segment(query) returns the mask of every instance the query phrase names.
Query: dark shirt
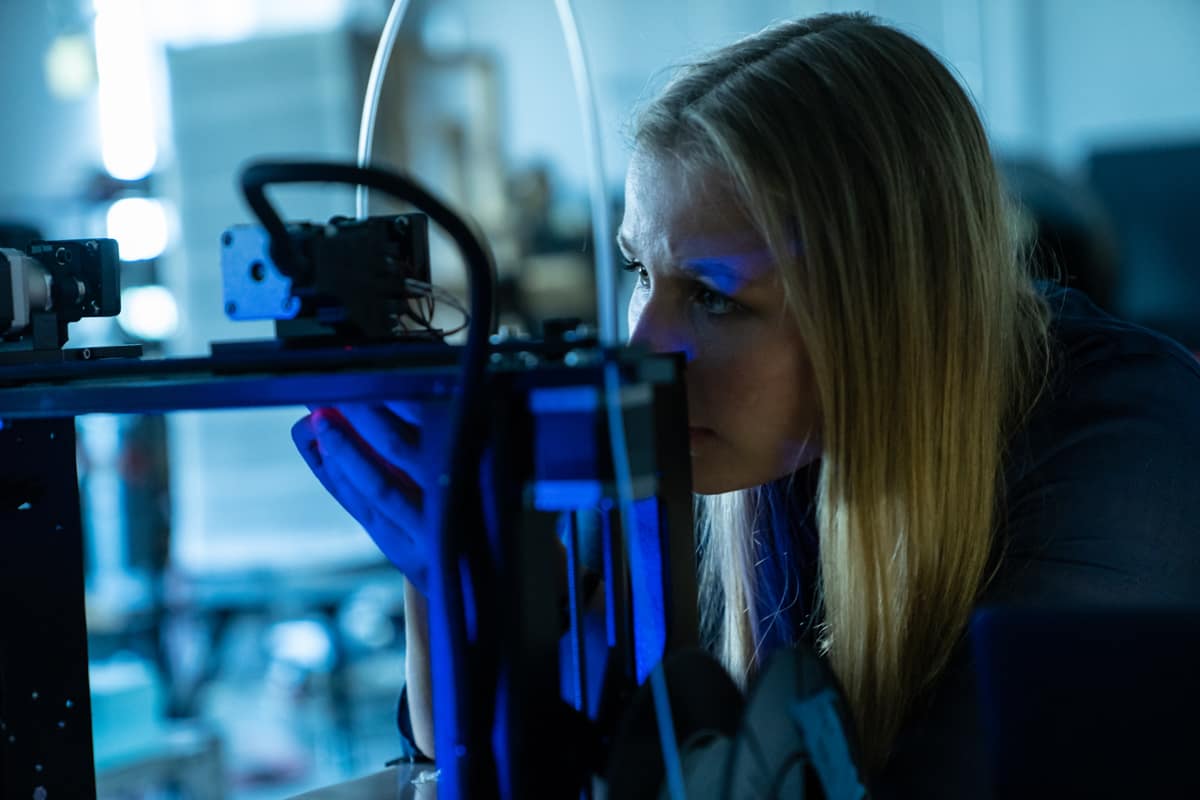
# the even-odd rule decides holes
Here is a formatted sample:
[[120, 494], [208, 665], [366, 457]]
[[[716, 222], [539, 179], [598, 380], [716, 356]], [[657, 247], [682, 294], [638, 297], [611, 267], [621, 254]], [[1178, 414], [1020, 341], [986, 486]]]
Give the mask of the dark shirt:
[[[1042, 285], [1054, 312], [1052, 332], [1056, 363], [1050, 388], [1013, 438], [1006, 458], [1004, 510], [997, 544], [1003, 554], [997, 574], [985, 589], [979, 605], [1041, 609], [1200, 605], [1200, 361], [1173, 340], [1105, 314], [1079, 292]], [[987, 798], [992, 784], [975, 687], [971, 651], [964, 641], [930, 697], [917, 706], [875, 788], [877, 797]]]

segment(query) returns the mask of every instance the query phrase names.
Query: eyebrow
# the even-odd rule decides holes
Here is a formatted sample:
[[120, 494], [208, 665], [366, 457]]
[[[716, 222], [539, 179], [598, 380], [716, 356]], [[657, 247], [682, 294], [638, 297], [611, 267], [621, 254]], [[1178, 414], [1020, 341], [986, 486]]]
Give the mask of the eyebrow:
[[713, 283], [721, 293], [732, 295], [741, 289], [751, 285], [756, 282], [735, 267], [718, 259], [692, 259], [680, 266], [681, 270], [696, 277], [703, 278]]
[[[754, 285], [760, 280], [761, 276], [750, 277], [743, 271], [720, 257], [705, 258], [701, 257], [687, 260], [677, 266], [678, 270], [690, 276], [709, 280], [723, 293], [732, 295], [740, 289]], [[616, 239], [618, 246], [625, 252], [632, 252], [634, 249], [624, 235], [623, 231], [619, 230]]]

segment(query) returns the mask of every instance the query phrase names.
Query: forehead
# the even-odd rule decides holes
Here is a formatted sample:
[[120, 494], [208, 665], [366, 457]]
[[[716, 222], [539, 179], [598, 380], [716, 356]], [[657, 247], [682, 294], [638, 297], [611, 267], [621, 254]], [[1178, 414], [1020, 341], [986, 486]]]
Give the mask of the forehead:
[[737, 205], [731, 181], [724, 175], [712, 168], [686, 166], [676, 159], [636, 153], [630, 163], [625, 186], [625, 219], [621, 227], [626, 238], [634, 239], [651, 232], [676, 231], [692, 233], [734, 233], [750, 230], [749, 223]]
[[715, 169], [685, 166], [675, 159], [667, 159], [636, 153], [630, 164], [625, 187], [625, 214], [619, 234], [623, 245], [641, 260], [684, 266], [718, 262], [737, 267], [738, 271], [754, 273], [743, 276], [751, 279], [763, 274], [770, 265], [765, 243], [755, 230], [739, 203], [731, 179]]

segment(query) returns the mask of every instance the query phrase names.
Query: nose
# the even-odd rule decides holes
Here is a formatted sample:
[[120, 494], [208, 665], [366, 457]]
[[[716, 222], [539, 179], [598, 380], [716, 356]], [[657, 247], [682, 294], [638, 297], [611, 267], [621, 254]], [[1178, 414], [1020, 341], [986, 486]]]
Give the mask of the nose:
[[686, 324], [668, 309], [662, 299], [652, 296], [648, 299], [640, 301], [636, 298], [631, 299], [628, 316], [630, 345], [641, 345], [651, 352], [656, 353], [683, 352], [688, 363], [695, 358], [695, 346]]

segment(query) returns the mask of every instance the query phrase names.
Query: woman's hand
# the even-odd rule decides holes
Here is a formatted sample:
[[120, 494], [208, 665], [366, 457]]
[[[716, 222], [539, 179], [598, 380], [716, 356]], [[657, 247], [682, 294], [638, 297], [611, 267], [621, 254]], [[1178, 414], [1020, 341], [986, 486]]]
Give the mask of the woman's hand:
[[349, 404], [314, 409], [292, 427], [292, 436], [303, 458], [327, 491], [360, 523], [391, 563], [397, 567], [422, 594], [426, 594], [431, 529], [425, 513], [425, 498], [436, 470], [421, 454], [421, 406], [414, 403], [389, 402], [382, 404]]

